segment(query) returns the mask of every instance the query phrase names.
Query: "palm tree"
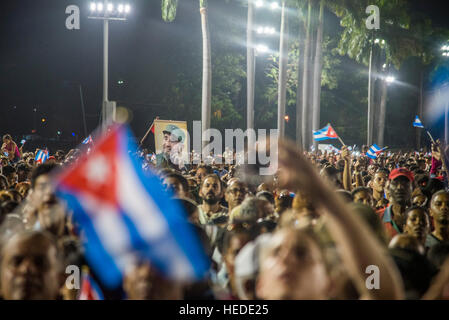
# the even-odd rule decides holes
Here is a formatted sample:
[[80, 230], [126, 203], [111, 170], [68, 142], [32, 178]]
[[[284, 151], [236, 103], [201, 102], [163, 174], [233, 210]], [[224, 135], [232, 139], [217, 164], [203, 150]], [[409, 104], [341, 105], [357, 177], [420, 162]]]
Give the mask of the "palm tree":
[[[207, 0], [199, 0], [199, 5], [201, 17], [202, 34], [203, 42], [203, 70], [202, 93], [202, 133], [210, 128], [211, 110], [212, 75], [211, 58], [211, 49], [210, 38], [207, 14]], [[161, 7], [163, 21], [171, 22], [175, 19], [178, 2], [178, 0], [162, 0]], [[203, 147], [207, 144], [207, 140], [203, 142]]]
[[279, 68], [278, 95], [278, 128], [280, 137], [284, 137], [285, 131], [285, 117], [286, 101], [287, 79], [288, 52], [288, 19], [285, 13], [285, 9], [286, 5], [285, 0], [283, 0], [282, 3], [281, 21], [280, 40]]
[[[212, 79], [211, 52], [210, 36], [209, 31], [207, 15], [207, 0], [199, 0], [201, 19], [202, 30], [203, 48], [203, 70], [202, 93], [202, 133], [203, 133], [210, 128], [211, 110]], [[203, 141], [203, 149], [208, 142], [209, 141]]]
[[[316, 44], [314, 64], [313, 89], [312, 103], [313, 113], [313, 130], [318, 130], [320, 126], [320, 104], [321, 86], [322, 64], [322, 50], [323, 28], [323, 15], [325, 0], [321, 0], [320, 2], [318, 22]], [[315, 151], [317, 148], [317, 143], [315, 140], [314, 143]]]
[[303, 148], [308, 149], [309, 139], [311, 135], [309, 128], [311, 128], [310, 123], [308, 120], [310, 111], [309, 96], [309, 80], [310, 82], [309, 74], [310, 58], [311, 36], [311, 30], [312, 8], [312, 0], [308, 0], [308, 4], [307, 19], [305, 31], [304, 58], [304, 62], [302, 88], [302, 144]]
[[[254, 129], [254, 102], [255, 80], [255, 53], [253, 35], [254, 6], [253, 0], [248, 0], [248, 7], [247, 30], [247, 129]], [[249, 138], [252, 135], [248, 135]]]

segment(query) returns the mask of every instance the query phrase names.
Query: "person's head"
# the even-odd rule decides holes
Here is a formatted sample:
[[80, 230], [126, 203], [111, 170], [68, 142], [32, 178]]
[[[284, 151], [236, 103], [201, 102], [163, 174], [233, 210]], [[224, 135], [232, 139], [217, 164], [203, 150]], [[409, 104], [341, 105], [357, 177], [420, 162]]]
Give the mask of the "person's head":
[[391, 204], [397, 204], [401, 206], [405, 206], [410, 205], [411, 199], [412, 187], [413, 179], [413, 174], [405, 168], [399, 168], [392, 171], [389, 176], [388, 192], [389, 196], [389, 200]]
[[353, 197], [353, 201], [356, 203], [362, 203], [369, 206], [373, 206], [373, 199], [370, 188], [364, 187], [357, 187], [351, 192]]
[[3, 175], [7, 178], [9, 186], [13, 186], [18, 182], [18, 178], [16, 170], [13, 166], [8, 165], [8, 166], [3, 167], [2, 170]]
[[259, 191], [256, 195], [257, 198], [261, 198], [266, 200], [269, 201], [274, 207], [275, 202], [274, 197], [272, 193], [267, 191]]
[[282, 228], [275, 232], [268, 243], [261, 248], [260, 265], [260, 273], [257, 280], [256, 289], [258, 298], [270, 300], [290, 300], [313, 299], [327, 299], [330, 286], [330, 278], [326, 266], [324, 255], [317, 240], [312, 235], [305, 231], [291, 228]]
[[380, 167], [376, 164], [374, 163], [369, 165], [367, 171], [368, 169], [368, 172], [372, 177], [378, 169]]
[[59, 150], [55, 152], [55, 159], [58, 161], [56, 162], [61, 162], [63, 161], [65, 156], [65, 152], [63, 150]]
[[199, 186], [204, 178], [205, 177], [213, 173], [213, 171], [211, 167], [206, 165], [199, 165], [196, 171], [195, 176], [197, 180], [197, 183]]
[[352, 193], [346, 190], [342, 189], [339, 189], [335, 191], [335, 192], [344, 202], [349, 203], [353, 202], [353, 198]]
[[408, 234], [415, 237], [424, 245], [425, 240], [430, 228], [429, 219], [425, 208], [415, 206], [407, 209], [405, 216], [406, 220], [404, 227], [404, 233]]
[[162, 145], [164, 153], [169, 154], [180, 141], [176, 135], [171, 133], [170, 131], [164, 131], [163, 134], [163, 145]]
[[55, 203], [55, 196], [51, 185], [49, 173], [57, 166], [53, 164], [43, 164], [33, 169], [31, 176], [31, 185], [33, 192], [33, 198], [37, 201], [41, 203]]
[[417, 164], [420, 170], [425, 170], [426, 168], [426, 160], [424, 159], [418, 159], [417, 162]]
[[374, 233], [377, 238], [382, 244], [386, 246], [388, 242], [384, 226], [376, 213], [372, 207], [361, 203], [354, 203], [350, 205], [353, 212], [362, 218], [363, 220], [370, 228]]
[[229, 209], [230, 211], [237, 206], [241, 204], [244, 200], [246, 196], [247, 192], [247, 188], [245, 184], [241, 181], [237, 179], [229, 183], [226, 189], [225, 195], [225, 199], [228, 204]]
[[9, 185], [8, 186], [8, 181], [6, 177], [0, 174], [0, 190], [4, 190], [8, 189]]
[[449, 227], [449, 192], [442, 190], [435, 193], [432, 197], [430, 205], [430, 214], [432, 218], [435, 227]]
[[258, 193], [259, 192], [264, 191], [271, 192], [270, 188], [267, 183], [261, 183], [257, 188], [256, 192]]
[[12, 138], [10, 134], [5, 134], [3, 137], [3, 143], [10, 143], [12, 140]]
[[186, 197], [186, 199], [189, 195], [189, 185], [187, 179], [182, 176], [183, 175], [176, 173], [172, 172], [166, 175], [165, 175], [163, 180], [163, 184], [167, 189], [171, 189], [175, 196], [180, 197]]
[[341, 187], [342, 185], [340, 178], [340, 171], [335, 168], [336, 167], [331, 166], [327, 166], [320, 171], [320, 175], [323, 177], [326, 177], [334, 186]]
[[223, 195], [223, 191], [221, 182], [218, 176], [214, 175], [215, 174], [211, 174], [204, 177], [201, 184], [199, 195], [205, 203], [212, 205], [216, 204], [221, 201]]
[[131, 300], [179, 300], [183, 299], [183, 294], [184, 286], [179, 282], [167, 278], [148, 261], [139, 261], [132, 267], [127, 270], [123, 281], [123, 287], [128, 299]]
[[258, 219], [262, 219], [271, 216], [274, 212], [274, 208], [272, 204], [268, 201], [264, 199], [255, 197], [247, 197], [242, 203], [240, 207], [239, 216], [240, 220], [256, 222]]
[[415, 206], [424, 207], [427, 205], [428, 199], [424, 194], [420, 193], [415, 195], [412, 197], [412, 205]]
[[253, 240], [253, 236], [249, 230], [242, 227], [237, 227], [231, 231], [227, 231], [224, 236], [222, 246], [222, 252], [223, 258], [229, 278], [230, 282], [230, 287], [232, 294], [237, 295], [237, 290], [235, 280], [235, 259], [237, 255], [240, 251], [249, 241]]
[[31, 170], [30, 166], [25, 163], [22, 163], [17, 166], [17, 170], [18, 182], [23, 182], [28, 180]]
[[195, 225], [199, 225], [200, 224], [199, 219], [198, 205], [192, 200], [188, 198], [178, 198], [177, 200], [179, 201], [184, 208], [187, 213], [187, 218], [189, 222]]
[[24, 199], [20, 193], [15, 189], [9, 189], [8, 192], [12, 195], [13, 199], [13, 201], [17, 202], [18, 203], [19, 203]]
[[15, 187], [15, 188], [21, 195], [24, 200], [26, 198], [31, 187], [31, 184], [28, 182], [19, 182]]
[[259, 258], [261, 246], [270, 239], [271, 235], [269, 234], [264, 234], [247, 243], [239, 252], [236, 256], [234, 264], [235, 283], [237, 290], [238, 297], [243, 300], [253, 300], [257, 299], [256, 292], [256, 281], [259, 270], [260, 259]]
[[288, 190], [282, 190], [275, 198], [275, 211], [279, 214], [281, 214], [292, 207], [293, 198]]
[[59, 290], [63, 282], [62, 273], [62, 262], [58, 253], [58, 249], [55, 241], [52, 236], [44, 232], [32, 231], [26, 231], [17, 234], [10, 238], [4, 245], [2, 249], [0, 275], [1, 294], [4, 299], [11, 300], [54, 300], [58, 297]]
[[374, 175], [372, 180], [371, 181], [371, 186], [373, 189], [375, 191], [379, 193], [383, 193], [386, 183], [388, 179], [388, 173], [384, 170], [378, 170]]

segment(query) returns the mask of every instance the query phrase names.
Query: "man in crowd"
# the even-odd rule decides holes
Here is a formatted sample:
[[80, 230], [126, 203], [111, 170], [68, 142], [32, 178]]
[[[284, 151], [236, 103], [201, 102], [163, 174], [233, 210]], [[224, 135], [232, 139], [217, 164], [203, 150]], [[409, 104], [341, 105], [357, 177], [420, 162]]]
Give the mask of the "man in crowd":
[[389, 176], [388, 193], [389, 206], [387, 208], [379, 210], [378, 212], [387, 231], [388, 237], [392, 238], [397, 234], [402, 233], [405, 220], [405, 212], [407, 208], [411, 206], [412, 183], [414, 178], [411, 172], [404, 168], [397, 168], [391, 172]]
[[434, 230], [429, 234], [427, 236], [426, 243], [426, 247], [430, 248], [439, 243], [449, 241], [449, 192], [442, 190], [435, 193], [432, 197], [430, 205], [430, 215], [432, 218], [434, 226]]
[[219, 178], [215, 174], [211, 174], [204, 177], [200, 186], [199, 196], [201, 197], [202, 201], [201, 205], [198, 206], [199, 212], [199, 217], [200, 223], [204, 225], [211, 223], [216, 219], [222, 217], [227, 217], [227, 208], [223, 207], [220, 203], [223, 197], [223, 189], [222, 184]]
[[59, 291], [64, 281], [61, 260], [55, 240], [51, 236], [46, 233], [34, 231], [30, 231], [21, 233], [15, 235], [9, 239], [2, 249], [0, 274], [1, 292], [3, 298], [9, 300], [57, 300]]
[[233, 179], [228, 185], [226, 189], [225, 195], [225, 199], [228, 205], [228, 213], [230, 214], [234, 208], [240, 205], [246, 197], [247, 191], [246, 185], [241, 181], [237, 179]]

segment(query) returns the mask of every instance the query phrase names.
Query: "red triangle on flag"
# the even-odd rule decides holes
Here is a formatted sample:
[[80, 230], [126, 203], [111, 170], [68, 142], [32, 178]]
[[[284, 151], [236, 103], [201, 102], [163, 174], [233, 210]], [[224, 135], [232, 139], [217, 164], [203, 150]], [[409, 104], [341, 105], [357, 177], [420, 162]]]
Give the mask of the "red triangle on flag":
[[98, 201], [113, 206], [117, 206], [117, 185], [118, 181], [117, 177], [118, 163], [118, 149], [120, 129], [115, 129], [104, 138], [93, 148], [89, 154], [83, 156], [62, 175], [58, 184], [75, 192], [79, 192], [94, 198]]
[[338, 138], [338, 136], [334, 129], [333, 129], [331, 125], [328, 126], [328, 132], [327, 130], [326, 136], [330, 138]]

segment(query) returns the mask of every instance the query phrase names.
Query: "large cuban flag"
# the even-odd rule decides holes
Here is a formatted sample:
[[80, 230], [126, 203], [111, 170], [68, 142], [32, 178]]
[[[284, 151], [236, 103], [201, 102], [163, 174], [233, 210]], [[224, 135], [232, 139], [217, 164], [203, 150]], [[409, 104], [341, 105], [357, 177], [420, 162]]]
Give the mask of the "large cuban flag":
[[313, 137], [315, 141], [320, 141], [330, 139], [337, 139], [338, 137], [337, 133], [335, 131], [329, 123], [328, 125], [321, 129], [313, 132]]
[[138, 159], [133, 157], [128, 151], [137, 150], [128, 128], [116, 126], [106, 135], [98, 140], [98, 144], [78, 161], [55, 178], [57, 194], [66, 200], [69, 206], [74, 212], [74, 218], [79, 224], [85, 235], [85, 249], [86, 257], [103, 284], [109, 287], [116, 287], [120, 285], [126, 269], [138, 259], [146, 258], [167, 277], [178, 280], [191, 280], [203, 278], [209, 268], [209, 261], [204, 252], [202, 245], [193, 228], [187, 221], [184, 209], [164, 190], [158, 177], [150, 172], [144, 172]]

